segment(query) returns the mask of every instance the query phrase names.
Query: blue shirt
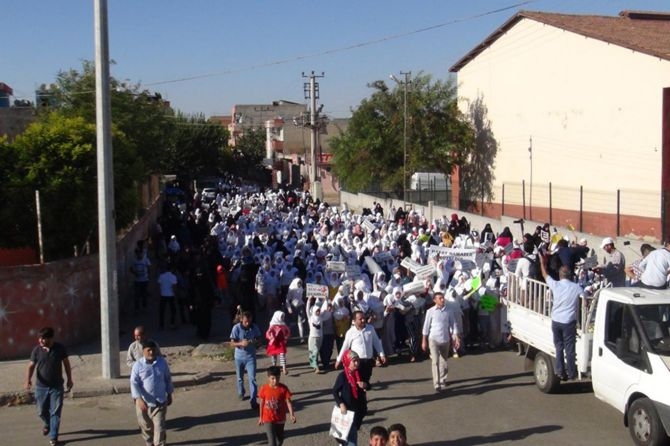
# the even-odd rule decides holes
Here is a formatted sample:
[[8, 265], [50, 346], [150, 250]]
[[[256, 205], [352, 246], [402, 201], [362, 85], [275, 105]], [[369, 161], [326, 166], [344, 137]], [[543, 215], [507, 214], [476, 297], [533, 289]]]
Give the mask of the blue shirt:
[[235, 347], [235, 359], [244, 359], [255, 356], [256, 350], [256, 342], [261, 339], [262, 335], [258, 326], [254, 323], [250, 324], [249, 328], [244, 328], [241, 322], [234, 326], [231, 332], [231, 341], [238, 342], [244, 339], [246, 339], [250, 341], [247, 347]]
[[557, 322], [567, 324], [576, 321], [579, 297], [583, 290], [579, 285], [567, 279], [562, 279], [558, 282], [547, 275], [546, 282], [553, 295], [553, 303], [551, 315], [552, 320]]
[[148, 406], [153, 407], [166, 404], [168, 395], [173, 393], [174, 389], [169, 368], [166, 361], [162, 356], [158, 356], [151, 364], [147, 363], [144, 357], [134, 363], [132, 369], [130, 378], [131, 392], [133, 399], [141, 398], [146, 402]]

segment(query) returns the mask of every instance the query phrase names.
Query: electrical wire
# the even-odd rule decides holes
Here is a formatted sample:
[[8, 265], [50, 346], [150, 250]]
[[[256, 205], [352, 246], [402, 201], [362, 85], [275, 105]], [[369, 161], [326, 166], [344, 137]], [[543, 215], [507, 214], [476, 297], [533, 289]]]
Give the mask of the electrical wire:
[[285, 64], [316, 57], [348, 51], [378, 44], [430, 31], [459, 23], [477, 19], [509, 10], [518, 8], [527, 4], [534, 3], [539, 0], [527, 0], [518, 3], [482, 13], [477, 14], [410, 31], [391, 35], [342, 47], [330, 49], [310, 54], [301, 55], [246, 67], [190, 76], [169, 80], [153, 82], [145, 84], [147, 86], [154, 86], [188, 81], [220, 76], [272, 66]]

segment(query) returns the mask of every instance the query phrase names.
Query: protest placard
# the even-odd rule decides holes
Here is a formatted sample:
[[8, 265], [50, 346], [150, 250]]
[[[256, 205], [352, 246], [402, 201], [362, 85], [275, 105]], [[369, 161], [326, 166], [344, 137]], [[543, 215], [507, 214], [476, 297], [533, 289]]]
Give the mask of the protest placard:
[[313, 283], [306, 283], [306, 294], [307, 298], [314, 297], [318, 299], [326, 299], [328, 296], [328, 288], [326, 285]]
[[341, 273], [346, 271], [346, 262], [340, 261], [328, 261], [326, 265], [327, 272], [328, 271]]

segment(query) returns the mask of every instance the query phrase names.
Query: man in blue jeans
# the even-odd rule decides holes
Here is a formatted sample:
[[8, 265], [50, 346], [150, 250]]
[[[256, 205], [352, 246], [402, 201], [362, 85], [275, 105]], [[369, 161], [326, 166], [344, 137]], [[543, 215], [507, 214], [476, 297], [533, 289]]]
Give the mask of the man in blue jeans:
[[54, 335], [54, 328], [46, 327], [40, 330], [38, 336], [39, 345], [34, 348], [31, 354], [24, 387], [28, 391], [31, 387], [33, 374], [36, 370], [35, 396], [38, 414], [43, 423], [42, 434], [50, 437], [50, 446], [57, 446], [61, 414], [63, 404], [64, 384], [62, 373], [64, 368], [67, 378], [67, 392], [71, 389], [73, 385], [71, 370], [67, 352], [63, 345], [53, 341]]
[[[583, 290], [579, 285], [571, 281], [572, 272], [565, 266], [561, 266], [559, 270], [559, 281], [554, 280], [547, 272], [547, 260], [545, 256], [541, 256], [541, 272], [552, 294], [552, 309], [551, 313], [553, 338], [556, 352], [555, 374], [563, 380], [573, 380], [577, 378], [577, 373], [575, 352], [576, 334], [576, 321], [580, 295]], [[567, 364], [567, 375], [565, 370]]]
[[252, 314], [249, 312], [243, 312], [239, 323], [234, 326], [231, 332], [231, 345], [235, 347], [235, 351], [234, 356], [236, 369], [238, 398], [243, 401], [245, 393], [243, 378], [245, 371], [248, 375], [248, 379], [250, 395], [250, 403], [252, 410], [258, 410], [258, 405], [257, 398], [258, 392], [256, 380], [256, 349], [263, 335], [257, 325], [252, 322]]

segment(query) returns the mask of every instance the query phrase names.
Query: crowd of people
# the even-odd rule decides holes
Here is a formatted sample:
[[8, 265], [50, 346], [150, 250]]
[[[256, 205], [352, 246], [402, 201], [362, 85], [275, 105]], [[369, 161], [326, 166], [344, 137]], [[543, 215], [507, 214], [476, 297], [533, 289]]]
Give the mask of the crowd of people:
[[[367, 411], [366, 397], [374, 367], [388, 365], [389, 357], [414, 362], [430, 357], [434, 391], [441, 392], [447, 385], [447, 358], [458, 358], [472, 349], [492, 349], [510, 341], [503, 316], [492, 321], [492, 314], [505, 313], [500, 298], [505, 296], [508, 273], [518, 277], [523, 286], [528, 279], [546, 282], [557, 295], [569, 281], [571, 298], [596, 282], [620, 287], [630, 283], [653, 288], [666, 288], [670, 261], [670, 242], [658, 250], [643, 245], [643, 258], [627, 267], [623, 255], [609, 236], [602, 241], [603, 259], [601, 263], [586, 241], [560, 235], [547, 224], [515, 238], [507, 226], [497, 234], [488, 223], [480, 232], [473, 229], [467, 219], [454, 214], [430, 220], [420, 212], [400, 208], [385, 209], [378, 203], [358, 214], [314, 199], [307, 192], [258, 190], [224, 178], [215, 197], [206, 199], [196, 192], [191, 200], [180, 202], [167, 200], [149, 242], [138, 243], [131, 269], [135, 279], [134, 311], [146, 312], [151, 248], [159, 270], [159, 329], [166, 329], [165, 312], [170, 309], [169, 328], [179, 323], [196, 325], [196, 334], [204, 340], [210, 337], [213, 307], [223, 304], [228, 310], [239, 400], [246, 400], [245, 374], [251, 408], [259, 413], [259, 425], [265, 425], [269, 444], [283, 444], [286, 415], [295, 423], [290, 390], [280, 382], [280, 376], [291, 373], [290, 339], [307, 344], [309, 365], [317, 374], [342, 367], [333, 387], [333, 399], [343, 412], [352, 410], [355, 414], [349, 436], [341, 441], [355, 446], [358, 430]], [[143, 438], [147, 444], [164, 444], [164, 411], [171, 402], [172, 383], [157, 342], [146, 338], [143, 327], [138, 327], [128, 354], [132, 388]], [[566, 358], [555, 370], [574, 378], [574, 347], [570, 350], [570, 330], [575, 315], [563, 313], [554, 337]], [[388, 432], [380, 426], [370, 444], [406, 444], [404, 425], [392, 425]], [[259, 389], [256, 381], [257, 351], [263, 346], [269, 359], [268, 382]]]

